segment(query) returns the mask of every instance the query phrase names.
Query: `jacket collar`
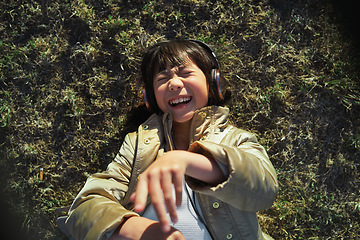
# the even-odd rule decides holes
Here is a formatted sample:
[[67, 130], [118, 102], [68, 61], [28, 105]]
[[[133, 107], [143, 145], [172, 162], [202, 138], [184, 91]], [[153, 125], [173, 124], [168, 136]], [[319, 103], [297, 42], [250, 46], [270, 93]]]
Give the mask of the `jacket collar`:
[[[217, 134], [222, 132], [228, 124], [229, 109], [226, 107], [217, 106], [213, 105], [204, 107], [195, 111], [192, 121], [190, 129], [190, 146], [194, 141], [205, 140], [213, 141]], [[172, 136], [172, 117], [170, 113], [167, 112], [162, 115], [162, 121], [164, 128], [164, 132], [166, 143], [166, 151], [175, 149], [175, 147]]]

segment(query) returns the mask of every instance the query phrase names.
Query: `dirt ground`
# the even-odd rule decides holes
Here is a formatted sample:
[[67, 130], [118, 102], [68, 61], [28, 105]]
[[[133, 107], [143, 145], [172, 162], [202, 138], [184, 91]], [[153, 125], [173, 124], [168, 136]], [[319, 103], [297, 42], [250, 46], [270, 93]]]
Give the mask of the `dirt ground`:
[[[279, 194], [272, 208], [258, 214], [262, 229], [276, 239], [358, 239], [360, 226], [360, 119], [359, 42], [355, 10], [350, 1], [268, 0], [205, 1], [199, 0], [165, 1], [66, 0], [40, 1], [10, 0], [0, 2], [0, 168], [1, 208], [4, 218], [1, 232], [15, 239], [65, 239], [54, 222], [61, 213], [58, 208], [70, 205], [88, 176], [105, 169], [108, 163], [114, 158], [129, 127], [126, 123], [126, 115], [131, 108], [142, 104], [141, 88], [137, 82], [139, 63], [144, 49], [151, 44], [167, 39], [182, 38], [199, 39], [212, 46], [219, 59], [223, 76], [230, 82], [233, 94], [229, 107], [231, 111], [231, 121], [237, 126], [255, 133], [262, 145], [266, 148], [277, 171], [280, 184]], [[43, 180], [39, 177], [43, 168]]]

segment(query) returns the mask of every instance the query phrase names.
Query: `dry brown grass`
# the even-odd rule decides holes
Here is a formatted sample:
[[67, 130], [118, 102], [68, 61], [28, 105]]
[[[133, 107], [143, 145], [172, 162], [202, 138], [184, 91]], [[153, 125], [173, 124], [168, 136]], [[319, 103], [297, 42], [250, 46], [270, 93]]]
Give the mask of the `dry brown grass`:
[[[238, 126], [256, 133], [262, 144], [266, 147], [279, 176], [280, 192], [272, 208], [259, 214], [262, 229], [278, 239], [325, 239], [334, 238], [359, 239], [360, 212], [359, 187], [360, 131], [359, 56], [355, 45], [338, 9], [330, 0], [312, 1], [261, 0], [215, 1], [188, 0], [178, 1], [92, 1], [88, 0], [66, 1], [10, 1], [0, 3], [1, 16], [0, 27], [0, 126], [2, 206], [11, 223], [20, 227], [28, 239], [58, 239], [64, 238], [55, 226], [56, 208], [69, 205], [90, 174], [103, 170], [114, 157], [124, 136], [126, 114], [129, 108], [142, 102], [139, 88], [136, 82], [140, 57], [144, 47], [157, 41], [179, 37], [199, 39], [213, 45], [221, 63], [224, 76], [229, 80], [233, 88], [233, 98], [230, 104], [232, 121]], [[44, 168], [44, 181], [39, 180], [39, 168]], [[11, 225], [4, 225], [8, 233]]]

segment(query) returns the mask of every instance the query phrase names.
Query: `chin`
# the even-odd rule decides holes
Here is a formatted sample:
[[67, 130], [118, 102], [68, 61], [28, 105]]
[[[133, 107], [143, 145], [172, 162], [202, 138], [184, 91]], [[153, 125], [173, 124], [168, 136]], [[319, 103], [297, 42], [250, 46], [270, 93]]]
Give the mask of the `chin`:
[[173, 121], [179, 123], [184, 123], [189, 121], [193, 118], [194, 114], [194, 112], [193, 112], [180, 116], [176, 116], [176, 114], [171, 117], [173, 117]]

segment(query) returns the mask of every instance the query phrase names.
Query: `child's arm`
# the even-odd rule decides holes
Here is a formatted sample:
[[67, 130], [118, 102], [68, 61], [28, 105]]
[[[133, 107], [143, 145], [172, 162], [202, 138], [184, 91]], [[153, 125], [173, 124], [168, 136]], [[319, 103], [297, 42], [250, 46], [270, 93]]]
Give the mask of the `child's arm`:
[[[66, 219], [65, 224], [69, 234], [75, 239], [107, 239], [121, 224], [126, 231], [125, 222], [129, 223], [134, 221], [125, 221], [132, 218], [140, 219], [137, 213], [124, 207], [131, 207], [125, 196], [130, 191], [129, 186], [131, 176], [134, 162], [133, 161], [136, 150], [137, 133], [131, 133], [126, 136], [118, 154], [112, 163], [109, 164], [107, 171], [95, 174], [90, 177], [83, 188], [77, 196], [71, 207], [68, 218]], [[155, 148], [151, 148], [152, 152], [144, 153], [148, 158], [149, 162], [143, 160], [141, 167], [145, 168], [156, 156], [159, 150]], [[141, 222], [132, 229], [142, 235], [141, 229], [147, 229], [148, 225], [139, 225], [145, 222]], [[153, 233], [157, 228], [151, 227]]]
[[129, 134], [126, 137], [115, 160], [108, 165], [107, 171], [101, 173], [97, 173], [89, 177], [84, 186], [75, 199], [70, 209], [69, 215], [65, 223], [70, 235], [76, 239], [100, 239], [109, 234], [126, 218], [139, 215], [134, 212], [128, 210], [119, 203], [124, 197], [128, 189], [132, 162], [130, 161], [134, 155], [134, 147], [136, 139], [136, 134]]
[[135, 239], [150, 240], [154, 239], [159, 240], [185, 240], [185, 238], [180, 231], [172, 227], [169, 232], [165, 233], [161, 230], [161, 225], [159, 222], [155, 221], [142, 217], [131, 217], [126, 220], [117, 228], [109, 239], [110, 240], [128, 240]]
[[189, 151], [203, 154], [212, 158], [224, 165], [228, 167], [228, 175], [226, 180], [220, 184], [216, 186], [207, 185], [198, 181], [198, 180], [190, 177], [186, 178], [187, 182], [192, 189], [203, 194], [210, 195], [239, 209], [245, 211], [257, 211], [266, 209], [271, 207], [275, 199], [278, 188], [277, 174], [264, 148], [258, 142], [254, 135], [241, 129], [236, 129], [227, 134], [225, 138], [219, 144], [208, 141], [199, 141], [195, 142], [190, 146]]
[[[153, 206], [157, 214], [158, 219], [162, 225], [164, 233], [170, 231], [170, 226], [166, 214], [166, 209], [169, 212], [172, 222], [177, 222], [176, 205], [179, 206], [181, 204], [184, 175], [190, 176], [208, 184], [214, 186], [222, 182], [226, 179], [215, 160], [207, 158], [205, 155], [179, 150], [177, 150], [168, 152], [154, 162], [140, 175], [136, 191], [131, 198], [135, 203], [135, 211], [141, 212], [145, 209], [147, 196], [150, 195]], [[173, 198], [172, 192], [172, 185], [174, 185], [176, 198], [176, 203]], [[166, 201], [164, 206], [163, 198]]]

